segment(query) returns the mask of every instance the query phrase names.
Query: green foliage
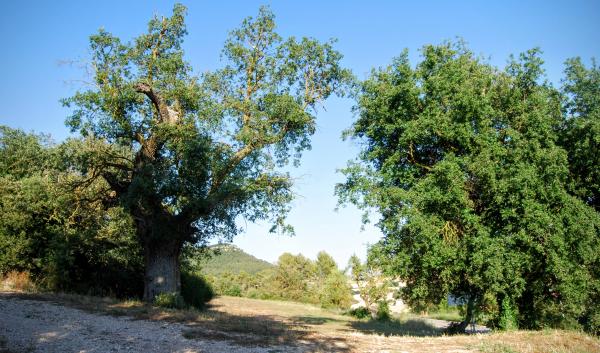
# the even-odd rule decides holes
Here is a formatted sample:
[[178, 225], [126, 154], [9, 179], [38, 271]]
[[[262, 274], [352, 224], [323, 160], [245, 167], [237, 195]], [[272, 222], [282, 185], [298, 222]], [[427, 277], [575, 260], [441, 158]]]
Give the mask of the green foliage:
[[219, 276], [225, 273], [238, 274], [242, 272], [253, 275], [261, 271], [275, 268], [273, 264], [257, 258], [245, 252], [233, 245], [225, 244], [209, 247], [207, 253], [201, 254], [194, 266], [201, 268], [202, 273], [213, 276]]
[[502, 301], [500, 318], [499, 323], [499, 328], [503, 330], [513, 330], [518, 328], [517, 319], [517, 315], [514, 308], [514, 305], [509, 297], [504, 297]]
[[243, 271], [238, 273], [222, 272], [219, 276], [206, 275], [207, 279], [211, 284], [217, 294], [233, 296], [240, 296], [263, 299], [270, 299], [274, 298], [274, 294], [272, 280], [273, 274], [273, 270], [264, 270], [252, 275]]
[[595, 336], [600, 336], [600, 307], [599, 309], [597, 305], [596, 306], [589, 309], [588, 308], [589, 312], [585, 317], [584, 326], [590, 333], [597, 335]]
[[28, 271], [42, 288], [53, 290], [75, 291], [80, 293], [126, 297], [139, 296], [143, 283], [143, 265], [140, 249], [135, 237], [131, 220], [122, 208], [103, 204], [99, 197], [105, 185], [100, 182], [92, 183], [82, 192], [73, 187], [83, 180], [78, 174], [65, 167], [65, 160], [75, 147], [69, 142], [56, 146], [49, 143], [48, 137], [25, 133], [5, 127], [0, 127], [0, 163], [3, 167], [0, 176], [0, 275], [12, 271]]
[[20, 179], [25, 177], [42, 173], [53, 161], [51, 158], [51, 150], [47, 148], [52, 144], [49, 136], [32, 134], [28, 134], [20, 130], [11, 128], [7, 126], [0, 126], [0, 176], [5, 177], [11, 177], [15, 179]]
[[331, 256], [322, 250], [317, 257], [317, 261], [312, 261], [300, 254], [296, 255], [285, 253], [279, 257], [273, 282], [275, 289], [275, 295], [281, 299], [292, 300], [311, 303], [318, 303], [325, 307], [329, 307], [346, 308], [350, 306], [352, 301], [351, 294], [351, 289], [345, 274], [338, 269], [337, 265]]
[[174, 293], [161, 293], [157, 295], [154, 299], [154, 305], [164, 308], [177, 309], [184, 309], [188, 307], [182, 295], [179, 293], [172, 292]]
[[380, 301], [379, 301], [377, 305], [377, 309], [375, 318], [380, 321], [386, 321], [390, 319], [391, 318], [389, 306], [388, 302], [384, 300]]
[[214, 292], [212, 288], [205, 278], [201, 275], [196, 273], [191, 273], [186, 271], [182, 271], [181, 276], [181, 295], [185, 302], [187, 304], [198, 309], [204, 308], [205, 304], [214, 297]]
[[[598, 151], [600, 147], [600, 70], [593, 59], [591, 67], [587, 68], [578, 57], [566, 62], [565, 78], [563, 82], [564, 104], [564, 111], [567, 116], [562, 127], [562, 132], [559, 138], [560, 145], [567, 151], [569, 163], [570, 181], [570, 188], [571, 192], [600, 213], [600, 155]], [[596, 280], [587, 284], [589, 285], [587, 302], [584, 306], [586, 312], [582, 319], [584, 326], [591, 332], [600, 333], [600, 307], [596, 304], [600, 302], [600, 273], [600, 260], [596, 260], [590, 267]]]
[[337, 266], [336, 262], [334, 260], [329, 254], [324, 251], [320, 251], [317, 255], [317, 259], [315, 263], [316, 271], [316, 275], [320, 278], [326, 278], [335, 272], [339, 272]]
[[219, 282], [220, 284], [219, 288], [219, 292], [224, 295], [233, 296], [242, 296], [242, 289], [240, 285], [241, 280], [236, 280], [234, 276], [228, 275], [223, 275]]
[[387, 306], [387, 295], [391, 284], [388, 278], [382, 274], [381, 269], [377, 268], [373, 264], [368, 262], [363, 264], [355, 254], [349, 258], [349, 266], [351, 270], [353, 281], [357, 284], [360, 297], [364, 302], [367, 309], [371, 311], [376, 315], [381, 302], [386, 302]]
[[287, 299], [298, 301], [303, 301], [315, 303], [318, 302], [318, 292], [310, 289], [316, 274], [316, 266], [311, 260], [299, 254], [295, 255], [288, 253], [284, 253], [278, 259], [275, 277], [276, 291], [282, 294]]
[[568, 152], [571, 187], [572, 192], [598, 211], [600, 210], [600, 155], [598, 151], [600, 147], [600, 70], [594, 59], [590, 68], [586, 68], [579, 58], [575, 58], [566, 61], [565, 78], [563, 82], [563, 92], [565, 96], [564, 109], [567, 116], [562, 127], [563, 131], [559, 138], [560, 145]]
[[359, 319], [369, 318], [371, 317], [371, 313], [367, 308], [363, 307], [358, 307], [358, 308], [350, 310], [349, 313], [350, 315], [355, 317]]
[[[207, 274], [206, 277], [216, 294], [234, 296], [240, 296], [261, 299], [273, 299], [286, 300], [316, 304], [329, 308], [336, 308], [347, 309], [352, 303], [351, 288], [346, 275], [338, 269], [337, 265], [330, 255], [323, 251], [318, 254], [317, 261], [313, 261], [299, 254], [295, 255], [285, 253], [280, 256], [276, 266], [271, 266], [254, 274], [243, 271], [233, 273], [217, 268], [210, 270], [220, 275]], [[243, 251], [228, 246], [226, 250], [235, 254]], [[245, 254], [239, 258], [248, 259], [255, 259], [247, 254]], [[226, 263], [225, 268], [231, 268]], [[203, 266], [202, 272], [206, 271]]]
[[336, 265], [335, 269], [332, 269], [319, 284], [320, 290], [320, 295], [319, 302], [324, 307], [347, 308], [351, 306], [352, 302], [351, 288], [348, 282], [348, 278], [345, 274], [338, 270]]
[[537, 328], [546, 326], [565, 327], [588, 320], [598, 300], [600, 241], [600, 216], [594, 206], [597, 181], [597, 135], [598, 69], [587, 70], [576, 60], [568, 63], [565, 96], [544, 81], [540, 50], [534, 49], [512, 59], [505, 70], [498, 69], [472, 54], [463, 43], [424, 46], [422, 61], [415, 66], [410, 65], [406, 51], [389, 66], [376, 70], [361, 84], [356, 107], [358, 118], [346, 135], [359, 139], [363, 148], [358, 157], [343, 170], [347, 180], [335, 188], [341, 202], [352, 202], [367, 211], [374, 209], [382, 216], [379, 225], [385, 236], [375, 249], [387, 272], [401, 277], [407, 284], [402, 293], [403, 299], [415, 309], [425, 308], [451, 295], [468, 300], [467, 320], [484, 310], [486, 296], [513, 298], [520, 327]]

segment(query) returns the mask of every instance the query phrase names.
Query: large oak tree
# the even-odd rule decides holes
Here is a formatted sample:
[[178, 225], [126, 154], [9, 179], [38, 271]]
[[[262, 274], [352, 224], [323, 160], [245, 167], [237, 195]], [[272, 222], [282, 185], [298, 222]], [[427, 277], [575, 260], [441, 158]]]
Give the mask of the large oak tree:
[[341, 56], [332, 46], [332, 42], [323, 43], [309, 38], [283, 40], [275, 31], [274, 15], [267, 9], [262, 7], [257, 17], [244, 20], [240, 28], [231, 32], [222, 52], [226, 64], [223, 69], [196, 76], [184, 56], [181, 44], [186, 33], [184, 5], [175, 5], [172, 16], [151, 19], [146, 33], [126, 43], [102, 29], [90, 38], [92, 56], [93, 84], [63, 102], [74, 110], [66, 123], [87, 139], [74, 163], [90, 180], [100, 178], [106, 181], [105, 197], [124, 207], [133, 218], [138, 239], [144, 249], [145, 267], [145, 300], [152, 300], [157, 294], [180, 291], [179, 256], [183, 245], [202, 243], [214, 236], [229, 238], [238, 232], [236, 222], [241, 216], [249, 220], [269, 219], [281, 231], [293, 231], [284, 221], [292, 197], [290, 176], [280, 169], [291, 160], [297, 162], [301, 152], [310, 147], [309, 138], [315, 131], [315, 114], [318, 107], [332, 94], [341, 94], [350, 73], [340, 67]]

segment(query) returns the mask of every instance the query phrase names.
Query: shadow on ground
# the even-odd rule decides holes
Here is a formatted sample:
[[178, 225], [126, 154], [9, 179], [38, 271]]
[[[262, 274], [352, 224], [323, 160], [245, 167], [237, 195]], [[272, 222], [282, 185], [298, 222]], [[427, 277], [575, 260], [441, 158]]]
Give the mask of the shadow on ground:
[[183, 336], [189, 339], [227, 340], [232, 343], [246, 347], [296, 346], [302, 350], [336, 352], [348, 352], [355, 351], [353, 344], [344, 337], [335, 337], [323, 335], [311, 327], [316, 322], [325, 322], [326, 318], [314, 318], [318, 321], [304, 322], [297, 320], [291, 321], [278, 317], [263, 315], [243, 316], [209, 310], [203, 312], [207, 319], [187, 323], [189, 329], [184, 332]]
[[372, 334], [383, 335], [387, 337], [392, 336], [415, 336], [419, 337], [434, 336], [441, 336], [444, 332], [445, 327], [439, 327], [420, 319], [409, 319], [405, 320], [397, 320], [381, 321], [375, 320], [350, 322], [349, 325], [352, 329], [367, 334]]
[[322, 325], [330, 323], [343, 324], [342, 331], [349, 332], [357, 331], [366, 334], [373, 334], [387, 336], [416, 336], [420, 337], [429, 336], [439, 336], [443, 334], [446, 326], [445, 322], [439, 320], [435, 320], [445, 324], [439, 325], [424, 319], [404, 319], [378, 320], [344, 321], [326, 317], [304, 316], [297, 316], [291, 318], [295, 323], [309, 325]]
[[299, 324], [316, 325], [322, 325], [328, 323], [345, 323], [346, 321], [339, 320], [328, 317], [310, 316], [295, 316], [290, 319], [295, 323]]

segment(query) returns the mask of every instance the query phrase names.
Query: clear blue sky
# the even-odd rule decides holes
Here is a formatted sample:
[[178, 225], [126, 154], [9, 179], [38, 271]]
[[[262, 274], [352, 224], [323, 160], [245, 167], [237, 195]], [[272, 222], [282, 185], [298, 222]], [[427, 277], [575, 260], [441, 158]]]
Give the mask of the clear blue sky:
[[[593, 57], [600, 57], [600, 1], [483, 1], [216, 1], [187, 1], [189, 34], [185, 43], [187, 58], [197, 72], [219, 68], [219, 53], [228, 31], [236, 27], [245, 16], [255, 15], [260, 4], [269, 4], [277, 17], [278, 29], [281, 35], [311, 36], [324, 40], [334, 36], [339, 40], [337, 48], [345, 55], [343, 62], [360, 78], [365, 78], [372, 67], [385, 65], [404, 48], [409, 48], [413, 62], [418, 59], [418, 50], [422, 45], [460, 37], [466, 40], [473, 51], [486, 57], [495, 65], [504, 66], [509, 55], [537, 46], [542, 47], [549, 81], [559, 84], [563, 63], [568, 57], [580, 56], [587, 62]], [[88, 36], [102, 27], [116, 35], [128, 39], [144, 31], [148, 19], [154, 14], [170, 14], [172, 1], [49, 1], [5, 0], [0, 2], [0, 124], [52, 134], [58, 142], [70, 134], [63, 124], [68, 112], [59, 104], [58, 99], [72, 95], [84, 73], [75, 66], [59, 65], [61, 61], [85, 59], [87, 55]], [[352, 252], [364, 257], [366, 244], [375, 242], [381, 236], [375, 228], [369, 226], [361, 233], [360, 212], [351, 207], [335, 212], [336, 200], [333, 194], [334, 185], [343, 178], [334, 171], [355, 155], [357, 148], [353, 143], [340, 141], [340, 133], [352, 123], [351, 100], [336, 99], [326, 102], [327, 111], [318, 115], [318, 130], [313, 139], [313, 149], [304, 155], [302, 166], [293, 172], [299, 178], [295, 190], [301, 196], [294, 202], [289, 221], [295, 226], [297, 236], [292, 238], [267, 234], [268, 224], [245, 224], [246, 231], [233, 242], [255, 256], [274, 262], [283, 251], [301, 253], [314, 258], [318, 250], [326, 250], [343, 266]]]

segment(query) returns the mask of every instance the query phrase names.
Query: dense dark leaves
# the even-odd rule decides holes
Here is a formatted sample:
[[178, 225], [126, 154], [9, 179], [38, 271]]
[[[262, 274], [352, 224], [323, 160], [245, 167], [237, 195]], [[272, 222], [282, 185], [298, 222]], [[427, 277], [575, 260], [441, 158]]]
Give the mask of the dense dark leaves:
[[589, 70], [584, 66], [580, 59], [576, 58], [567, 61], [566, 76], [563, 82], [563, 90], [566, 99], [565, 108], [566, 118], [563, 127], [564, 131], [561, 135], [561, 144], [568, 153], [569, 165], [572, 181], [572, 189], [575, 194], [598, 211], [600, 210], [600, 83], [600, 71], [594, 60]]
[[371, 77], [362, 83], [357, 106], [358, 119], [347, 133], [362, 143], [361, 155], [343, 171], [348, 180], [336, 188], [342, 202], [352, 202], [366, 210], [375, 208], [381, 216], [379, 224], [385, 236], [376, 250], [389, 270], [407, 281], [403, 296], [415, 309], [440, 302], [450, 295], [463, 298], [481, 310], [489, 310], [498, 320], [504, 303], [516, 303], [520, 324], [525, 327], [566, 326], [586, 323], [590, 329], [597, 329], [597, 305], [593, 304], [598, 292], [598, 276], [600, 216], [593, 208], [597, 190], [597, 134], [592, 127], [599, 122], [595, 105], [598, 99], [597, 69], [586, 70], [578, 60], [569, 62], [565, 87], [568, 97], [565, 116], [560, 92], [543, 82], [542, 62], [538, 50], [531, 50], [512, 60], [503, 72], [474, 56], [462, 43], [423, 47], [423, 60], [413, 69], [405, 52], [388, 67], [373, 71]]
[[[69, 167], [68, 158], [76, 153], [71, 142], [56, 146], [49, 143], [46, 137], [27, 133], [0, 126], [0, 162], [2, 166], [0, 178], [0, 275], [12, 271], [28, 271], [41, 286], [51, 290], [65, 290], [102, 295], [108, 294], [125, 297], [140, 295], [143, 283], [141, 250], [136, 240], [131, 219], [120, 207], [108, 206], [104, 203], [107, 186], [100, 179], [90, 184], [77, 172]], [[74, 187], [83, 183], [88, 184], [84, 190]]]

